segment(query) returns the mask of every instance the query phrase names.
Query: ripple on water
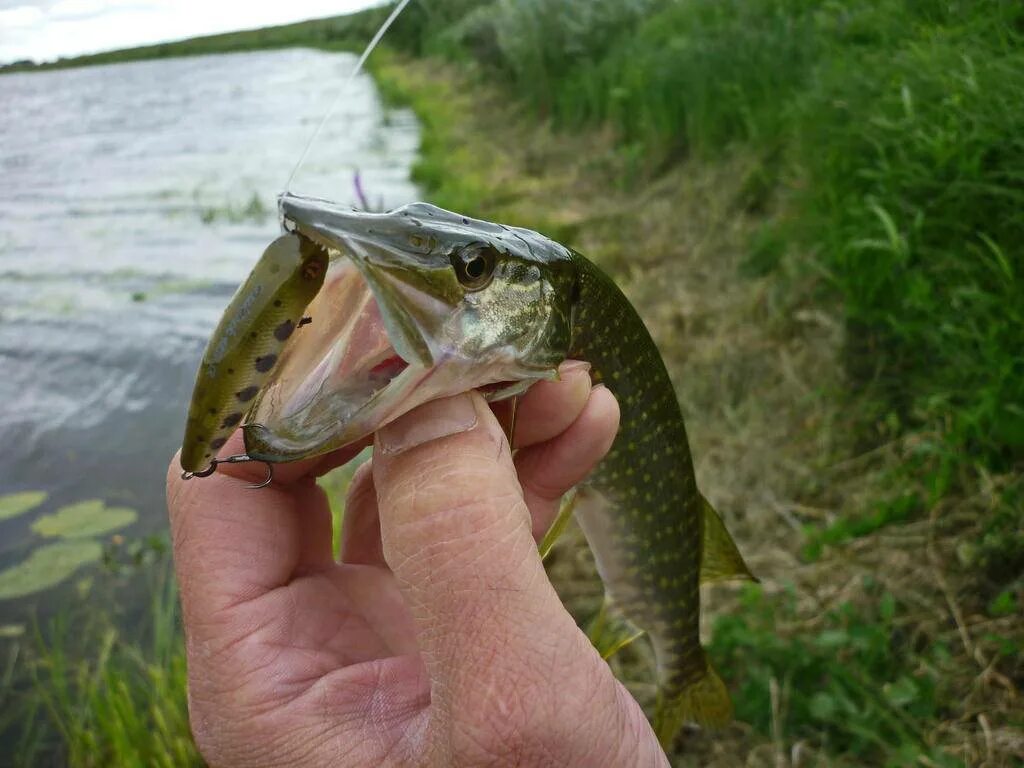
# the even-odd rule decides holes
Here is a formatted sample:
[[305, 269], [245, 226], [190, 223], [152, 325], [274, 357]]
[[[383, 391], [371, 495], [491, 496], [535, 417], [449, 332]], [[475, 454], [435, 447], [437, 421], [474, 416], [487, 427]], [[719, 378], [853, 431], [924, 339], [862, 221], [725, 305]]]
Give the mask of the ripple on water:
[[[139, 531], [164, 526], [162, 481], [168, 460], [180, 439], [187, 402], [203, 345], [228, 300], [277, 230], [275, 197], [309, 135], [354, 62], [352, 56], [299, 49], [155, 61], [3, 76], [0, 86], [0, 318], [0, 486], [5, 492], [40, 491], [65, 504], [84, 499], [122, 500], [140, 514]], [[357, 167], [370, 197], [392, 207], [417, 198], [408, 174], [418, 143], [417, 126], [409, 113], [387, 116], [369, 78], [361, 76], [347, 94], [342, 111], [330, 122], [294, 185], [297, 192], [352, 203], [352, 174]], [[4, 546], [28, 547], [32, 534], [21, 518], [3, 523]], [[0, 623], [21, 618], [8, 616], [0, 600]]]

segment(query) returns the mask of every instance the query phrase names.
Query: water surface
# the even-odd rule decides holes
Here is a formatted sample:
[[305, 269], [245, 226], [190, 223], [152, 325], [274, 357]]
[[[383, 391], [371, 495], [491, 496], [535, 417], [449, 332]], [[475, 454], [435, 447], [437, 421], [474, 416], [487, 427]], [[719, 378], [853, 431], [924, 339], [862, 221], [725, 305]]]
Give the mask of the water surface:
[[[180, 442], [187, 403], [202, 348], [232, 293], [278, 230], [274, 203], [302, 148], [354, 64], [353, 56], [300, 49], [161, 60], [68, 70], [0, 76], [0, 400], [0, 495], [23, 490], [47, 490], [51, 497], [39, 511], [0, 523], [0, 570], [22, 559], [40, 540], [29, 529], [33, 518], [65, 503], [91, 498], [137, 509], [141, 518], [126, 534], [141, 535], [164, 528], [163, 480], [168, 460]], [[418, 131], [411, 113], [384, 109], [369, 77], [362, 76], [353, 83], [292, 186], [293, 191], [355, 204], [352, 175], [357, 168], [372, 204], [391, 207], [417, 198], [408, 173], [418, 142]], [[20, 618], [35, 599], [0, 602], [0, 624]]]

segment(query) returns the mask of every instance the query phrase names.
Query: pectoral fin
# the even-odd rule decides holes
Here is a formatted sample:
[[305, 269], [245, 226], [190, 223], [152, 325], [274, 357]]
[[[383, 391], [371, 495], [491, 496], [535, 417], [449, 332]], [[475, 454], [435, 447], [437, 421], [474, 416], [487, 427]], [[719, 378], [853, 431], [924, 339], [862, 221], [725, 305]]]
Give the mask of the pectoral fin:
[[702, 554], [700, 572], [701, 584], [732, 580], [746, 580], [758, 582], [745, 563], [735, 543], [717, 513], [706, 499], [701, 495], [702, 509]]
[[599, 611], [587, 628], [587, 635], [591, 642], [602, 658], [606, 660], [644, 634], [644, 632], [623, 616], [606, 596]]

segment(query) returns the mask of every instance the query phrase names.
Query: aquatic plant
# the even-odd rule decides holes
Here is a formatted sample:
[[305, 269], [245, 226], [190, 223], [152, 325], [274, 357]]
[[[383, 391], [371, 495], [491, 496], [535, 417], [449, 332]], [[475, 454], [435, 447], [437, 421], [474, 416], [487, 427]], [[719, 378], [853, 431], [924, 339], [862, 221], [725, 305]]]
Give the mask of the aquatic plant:
[[48, 495], [45, 491], [28, 491], [0, 496], [0, 521], [16, 517], [30, 511], [44, 503]]
[[[0, 572], [0, 600], [19, 598], [54, 587], [72, 575], [81, 567], [99, 561], [103, 554], [103, 547], [96, 537], [121, 529], [135, 522], [137, 515], [135, 510], [123, 507], [107, 507], [102, 500], [88, 500], [65, 506], [53, 513], [40, 516], [31, 524], [31, 531], [45, 538], [57, 538], [62, 540], [34, 548], [25, 559]], [[0, 509], [9, 517], [31, 511], [46, 499], [45, 492], [29, 492], [0, 498]]]
[[138, 516], [135, 510], [124, 507], [107, 507], [102, 500], [87, 500], [63, 507], [52, 514], [42, 516], [33, 522], [31, 527], [34, 532], [46, 538], [78, 539], [99, 536], [121, 529], [135, 522]]
[[26, 559], [0, 572], [0, 600], [22, 597], [53, 587], [63, 581], [84, 565], [97, 562], [102, 556], [103, 548], [99, 542], [90, 539], [61, 541], [44, 545], [33, 550]]

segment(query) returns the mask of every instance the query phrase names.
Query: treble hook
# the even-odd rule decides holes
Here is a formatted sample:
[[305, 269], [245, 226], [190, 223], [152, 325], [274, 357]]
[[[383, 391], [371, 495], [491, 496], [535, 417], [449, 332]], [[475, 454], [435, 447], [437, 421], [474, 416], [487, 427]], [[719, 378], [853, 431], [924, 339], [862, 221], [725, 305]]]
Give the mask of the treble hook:
[[[181, 478], [186, 481], [196, 477], [202, 478], [210, 476], [215, 472], [219, 464], [230, 464], [254, 462], [260, 460], [251, 458], [246, 454], [238, 454], [221, 459], [215, 458], [211, 461], [210, 466], [204, 470], [192, 472], [186, 471], [182, 473]], [[274, 468], [272, 463], [263, 461], [267, 468], [267, 478], [260, 484], [245, 486], [249, 489], [259, 489], [267, 487], [272, 483], [274, 475]]]

